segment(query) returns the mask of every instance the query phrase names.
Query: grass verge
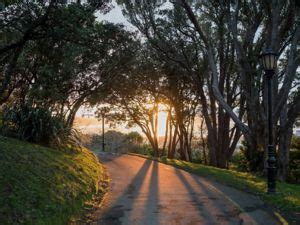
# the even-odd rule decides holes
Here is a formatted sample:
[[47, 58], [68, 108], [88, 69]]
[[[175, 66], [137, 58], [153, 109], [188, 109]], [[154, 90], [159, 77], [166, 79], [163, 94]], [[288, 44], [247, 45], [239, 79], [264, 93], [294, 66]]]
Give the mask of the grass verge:
[[103, 192], [105, 187], [101, 185], [101, 180], [105, 181], [104, 171], [102, 166], [95, 155], [87, 149], [83, 148], [76, 151], [52, 149], [32, 144], [14, 139], [0, 136], [0, 217], [1, 225], [12, 224], [51, 225], [58, 225], [67, 224], [78, 216], [86, 202], [92, 200], [96, 193]]
[[270, 195], [266, 193], [266, 179], [249, 173], [235, 171], [231, 170], [223, 169], [196, 163], [192, 163], [180, 160], [163, 158], [157, 158], [145, 155], [137, 154], [131, 154], [158, 161], [196, 174], [208, 178], [213, 179], [218, 182], [231, 186], [243, 191], [247, 191], [258, 195], [267, 203], [273, 208], [283, 214], [284, 216], [289, 222], [297, 224], [297, 222], [300, 222], [300, 185], [284, 183], [285, 182], [277, 182], [277, 189], [278, 193], [275, 195]]

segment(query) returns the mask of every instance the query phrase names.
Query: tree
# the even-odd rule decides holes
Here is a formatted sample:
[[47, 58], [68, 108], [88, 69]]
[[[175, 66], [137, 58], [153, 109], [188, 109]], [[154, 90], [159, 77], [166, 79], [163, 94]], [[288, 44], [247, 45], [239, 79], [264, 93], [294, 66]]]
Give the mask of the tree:
[[[203, 30], [201, 22], [197, 18], [194, 8], [197, 5], [187, 3], [187, 1], [184, 0], [175, 2], [185, 9], [186, 13], [200, 36], [206, 48], [206, 52], [213, 78], [212, 86], [215, 98], [231, 117], [242, 132], [249, 144], [247, 151], [248, 160], [251, 162], [251, 169], [255, 170], [260, 162], [256, 160], [254, 156], [260, 144], [265, 146], [266, 142], [264, 138], [266, 133], [266, 117], [264, 114], [263, 106], [264, 102], [260, 103], [260, 94], [261, 90], [258, 66], [258, 60], [253, 57], [259, 55], [263, 47], [270, 48], [279, 53], [279, 56], [286, 57], [286, 64], [279, 68], [279, 73], [277, 73], [273, 87], [276, 98], [274, 110], [275, 109], [273, 121], [278, 121], [280, 114], [284, 114], [284, 108], [289, 96], [292, 92], [293, 83], [295, 79], [296, 70], [299, 65], [299, 59], [296, 55], [298, 42], [300, 37], [300, 27], [297, 18], [294, 2], [274, 1], [271, 3], [262, 2], [257, 5], [251, 1], [244, 1], [228, 2], [224, 4], [217, 3], [217, 5], [227, 18], [229, 31], [233, 41], [241, 77], [241, 89], [246, 100], [247, 118], [247, 125], [240, 120], [235, 114], [222, 95], [217, 78], [219, 75], [217, 69], [216, 59], [213, 50], [215, 45], [210, 41], [210, 36]], [[285, 134], [285, 138], [278, 138], [282, 141], [291, 138], [290, 133], [282, 115], [281, 126], [281, 135]], [[279, 144], [280, 147], [279, 152], [286, 152], [290, 141], [284, 144]], [[281, 156], [279, 161], [283, 169], [287, 166]], [[290, 115], [289, 119], [294, 121], [295, 116]], [[297, 103], [300, 99], [298, 98], [294, 104], [298, 107]], [[281, 178], [284, 178], [280, 168]], [[279, 89], [280, 83], [283, 86]], [[291, 109], [290, 114], [295, 109]], [[262, 30], [262, 32], [257, 31]]]
[[[275, 1], [271, 3], [248, 1], [202, 2], [180, 0], [172, 2], [174, 6], [165, 7], [166, 1], [138, 2], [124, 1], [118, 1], [122, 6], [131, 23], [135, 25], [157, 51], [162, 55], [161, 60], [167, 59], [180, 65], [197, 84], [203, 113], [208, 131], [208, 140], [211, 164], [225, 167], [233, 152], [242, 132], [248, 143], [246, 153], [252, 171], [263, 167], [263, 158], [266, 141], [266, 119], [264, 107], [265, 102], [262, 98], [265, 89], [261, 77], [262, 70], [259, 64], [258, 57], [263, 48], [271, 48], [280, 54], [279, 72], [276, 76], [274, 84], [274, 95], [276, 96], [274, 121], [278, 121], [281, 114], [281, 127], [276, 135], [280, 142], [279, 147], [281, 168], [285, 168], [287, 163], [283, 156], [288, 154], [288, 148], [290, 137], [291, 132], [286, 124], [292, 125], [300, 102], [295, 86], [297, 84], [296, 69], [300, 65], [296, 47], [299, 42], [299, 25], [297, 21], [299, 16], [296, 12], [295, 2]], [[287, 101], [289, 113], [284, 117], [284, 106]], [[230, 125], [230, 120], [234, 121], [234, 126]], [[188, 46], [192, 46], [193, 52], [189, 50]], [[284, 118], [288, 118], [288, 123], [284, 122]]]
[[[152, 95], [148, 92], [143, 90], [138, 89], [132, 90], [126, 90], [122, 89], [114, 92], [106, 102], [109, 102], [111, 105], [111, 111], [108, 117], [110, 120], [119, 123], [124, 122], [130, 127], [136, 125], [141, 128], [142, 132], [144, 133], [152, 147], [156, 156], [159, 156], [158, 135], [157, 137], [158, 127], [158, 103], [159, 105], [158, 97]], [[129, 79], [125, 83], [123, 79], [122, 86], [131, 81]], [[134, 87], [129, 86], [130, 89]]]
[[[38, 25], [36, 32], [43, 35], [38, 38], [31, 38], [35, 34], [30, 34], [30, 38], [22, 46], [22, 54], [18, 55], [16, 63], [13, 65], [14, 69], [10, 73], [9, 78], [9, 82], [3, 81], [3, 90], [5, 90], [2, 103], [6, 102], [13, 93], [14, 102], [30, 104], [33, 106], [38, 106], [52, 111], [52, 113], [64, 119], [67, 126], [71, 127], [73, 123], [75, 115], [81, 105], [88, 101], [90, 96], [95, 92], [100, 93], [113, 79], [113, 77], [122, 72], [131, 56], [131, 43], [133, 43], [130, 33], [124, 30], [122, 26], [99, 22], [95, 21], [94, 12], [89, 5], [71, 4], [56, 4], [49, 12], [44, 23]], [[41, 6], [33, 4], [24, 9], [24, 5], [19, 5], [15, 8], [28, 13], [34, 13]], [[9, 55], [14, 49], [13, 44], [3, 43], [5, 52], [1, 55], [5, 60], [5, 54]], [[7, 17], [5, 24], [9, 22], [17, 26], [20, 22], [19, 17]], [[16, 32], [10, 24], [4, 32], [8, 36], [10, 32]], [[24, 20], [29, 23], [31, 20], [24, 15]], [[5, 72], [7, 66], [4, 62], [3, 68]], [[7, 12], [14, 9], [7, 9]], [[26, 30], [26, 22], [24, 28]]]
[[[181, 71], [172, 76], [181, 77], [178, 79], [189, 80], [196, 97], [201, 103], [201, 112], [204, 116], [208, 132], [208, 138], [210, 158], [210, 164], [221, 167], [227, 167], [230, 158], [240, 137], [240, 128], [230, 125], [230, 118], [229, 114], [225, 113], [222, 108], [216, 106], [216, 102], [213, 93], [211, 72], [208, 66], [208, 59], [205, 51], [205, 47], [201, 41], [201, 38], [189, 21], [187, 16], [180, 6], [176, 5], [173, 8], [167, 9], [163, 7], [164, 1], [158, 1], [138, 3], [133, 4], [131, 1], [119, 1], [129, 19], [146, 37], [149, 43], [155, 50], [157, 57], [167, 65], [173, 65], [176, 71]], [[224, 96], [226, 95], [229, 103], [233, 108], [237, 106], [236, 102], [239, 97], [238, 83], [236, 78], [238, 74], [233, 64], [234, 57], [233, 53], [233, 45], [229, 40], [225, 42], [227, 35], [224, 31], [223, 16], [216, 13], [210, 15], [219, 21], [219, 27], [215, 30], [207, 31], [213, 34], [219, 34], [210, 38], [219, 45], [217, 46], [220, 62], [219, 67], [222, 75], [217, 79], [220, 79], [220, 87]], [[243, 116], [244, 111], [240, 110], [240, 117]], [[203, 17], [203, 20], [208, 20], [208, 18]], [[175, 84], [174, 89], [177, 88]]]
[[[104, 12], [108, 10], [107, 0], [98, 1], [97, 7], [92, 4], [87, 4], [83, 5], [79, 4], [68, 4], [58, 1], [50, 0], [52, 1], [27, 1], [26, 3], [22, 1], [4, 1], [6, 8], [0, 12], [1, 16], [0, 24], [2, 37], [0, 41], [0, 59], [1, 71], [0, 76], [2, 81], [0, 87], [0, 103], [3, 104], [9, 97], [16, 85], [14, 82], [15, 78], [14, 73], [20, 57], [27, 46], [37, 41], [45, 43], [53, 41], [53, 39], [62, 39], [66, 36], [71, 36], [76, 37], [75, 33], [79, 31], [78, 27], [82, 27], [85, 23], [89, 23], [93, 20], [95, 20], [93, 13], [97, 8]], [[68, 26], [72, 22], [74, 26]], [[63, 20], [67, 23], [62, 23]], [[72, 14], [77, 12], [79, 14]], [[79, 19], [77, 22], [75, 18]]]

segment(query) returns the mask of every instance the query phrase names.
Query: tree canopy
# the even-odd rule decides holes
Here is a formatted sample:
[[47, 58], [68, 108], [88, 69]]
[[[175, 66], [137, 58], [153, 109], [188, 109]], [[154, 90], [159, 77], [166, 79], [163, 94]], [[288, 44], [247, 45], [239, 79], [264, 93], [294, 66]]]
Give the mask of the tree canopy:
[[[265, 151], [267, 143], [266, 80], [258, 57], [265, 49], [271, 49], [278, 53], [278, 66], [273, 79], [272, 92], [274, 99], [274, 134], [278, 156], [279, 176], [285, 180], [289, 163], [289, 150], [291, 142], [293, 125], [299, 115], [300, 108], [299, 65], [300, 61], [299, 46], [300, 37], [299, 14], [299, 6], [296, 1], [189, 1], [185, 0], [167, 1], [140, 1], [118, 0], [117, 3], [130, 23], [137, 28], [137, 32], [129, 32], [123, 25], [100, 21], [95, 17], [95, 13], [107, 13], [112, 7], [109, 1], [53, 1], [3, 1], [0, 13], [0, 62], [1, 68], [0, 103], [3, 108], [9, 108], [14, 104], [46, 109], [64, 122], [67, 127], [72, 127], [76, 113], [82, 104], [94, 107], [107, 107], [106, 116], [110, 121], [140, 127], [154, 150], [156, 156], [166, 155], [170, 158], [178, 157], [188, 161], [193, 160], [194, 155], [193, 146], [197, 125], [201, 123], [201, 140], [207, 142], [207, 162], [213, 166], [227, 168], [239, 142], [243, 139], [245, 144], [244, 150], [249, 170], [260, 171], [265, 167]], [[161, 145], [158, 136], [158, 119], [160, 110], [167, 114], [164, 139]]]

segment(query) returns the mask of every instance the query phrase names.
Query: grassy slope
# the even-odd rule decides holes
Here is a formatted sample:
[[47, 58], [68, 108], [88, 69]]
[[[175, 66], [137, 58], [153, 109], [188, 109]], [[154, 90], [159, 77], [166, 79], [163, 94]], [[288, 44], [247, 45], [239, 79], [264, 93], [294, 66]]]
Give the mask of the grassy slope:
[[101, 190], [98, 181], [104, 179], [103, 168], [93, 153], [86, 149], [75, 152], [52, 149], [0, 136], [0, 217], [1, 225], [8, 224], [37, 224], [41, 225], [48, 224], [53, 224], [58, 225], [67, 223], [73, 215], [78, 214], [82, 207], [84, 202], [92, 198], [93, 194]]
[[[154, 159], [167, 164], [172, 165], [185, 170], [205, 177], [212, 178], [219, 182], [229, 185], [241, 190], [250, 192], [258, 194], [268, 203], [274, 208], [287, 213], [288, 214], [296, 214], [300, 212], [300, 185], [283, 183], [284, 182], [277, 182], [277, 187], [278, 193], [275, 195], [270, 195], [266, 194], [266, 181], [264, 178], [258, 177], [252, 174], [217, 168], [200, 164], [187, 162], [180, 160], [161, 158], [163, 159], [157, 159], [149, 156], [139, 155], [140, 156], [152, 159]], [[289, 218], [289, 219], [293, 220], [293, 218]]]

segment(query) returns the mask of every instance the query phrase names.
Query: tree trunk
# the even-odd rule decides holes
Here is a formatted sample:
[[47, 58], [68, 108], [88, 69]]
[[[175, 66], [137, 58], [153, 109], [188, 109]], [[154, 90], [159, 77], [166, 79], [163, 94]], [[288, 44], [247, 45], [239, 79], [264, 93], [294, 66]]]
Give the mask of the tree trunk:
[[202, 144], [202, 148], [203, 156], [204, 164], [207, 165], [206, 149], [206, 143], [207, 145], [205, 138], [204, 140], [204, 136], [203, 132], [204, 126], [203, 127], [204, 123], [204, 119], [202, 119], [200, 129], [200, 135]]
[[173, 157], [174, 159], [176, 147], [177, 145], [178, 129], [178, 125], [177, 123], [174, 129], [174, 132], [172, 140], [170, 135], [170, 143], [171, 143], [169, 147], [168, 158], [172, 159]]
[[166, 127], [164, 141], [162, 149], [162, 155], [166, 155], [165, 154], [166, 145], [168, 140], [168, 136], [169, 130], [168, 132], [169, 127], [170, 113], [170, 112], [169, 110], [166, 120]]
[[278, 171], [277, 169], [278, 175], [278, 179], [282, 181], [286, 181], [287, 175], [289, 168], [289, 150], [291, 142], [292, 134], [292, 127], [288, 127], [287, 124], [287, 107], [283, 107], [283, 110], [281, 111], [280, 118], [279, 142], [278, 149]]

